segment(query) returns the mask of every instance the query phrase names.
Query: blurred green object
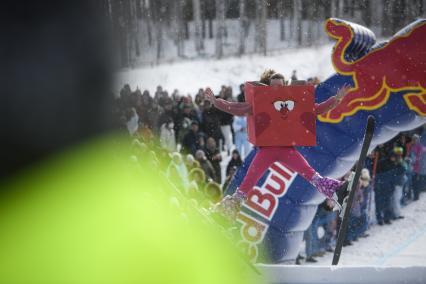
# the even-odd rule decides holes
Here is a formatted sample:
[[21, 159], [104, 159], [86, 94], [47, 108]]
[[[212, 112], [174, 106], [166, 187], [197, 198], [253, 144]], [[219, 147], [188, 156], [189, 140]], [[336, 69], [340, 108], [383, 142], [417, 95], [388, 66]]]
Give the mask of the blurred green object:
[[122, 149], [108, 139], [103, 139], [77, 147], [27, 170], [20, 175], [0, 184], [0, 283], [222, 283], [259, 283], [259, 280], [230, 243], [214, 226], [208, 225], [196, 211], [178, 196], [173, 196], [173, 190], [155, 168], [138, 164], [130, 156], [130, 152]]

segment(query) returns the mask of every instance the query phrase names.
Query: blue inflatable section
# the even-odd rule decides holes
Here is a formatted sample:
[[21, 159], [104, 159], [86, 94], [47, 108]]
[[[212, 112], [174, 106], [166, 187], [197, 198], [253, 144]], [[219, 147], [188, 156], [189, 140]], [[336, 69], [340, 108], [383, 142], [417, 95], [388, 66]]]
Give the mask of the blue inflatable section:
[[[403, 99], [404, 92], [392, 93], [386, 104], [375, 110], [365, 111], [358, 111], [355, 115], [346, 117], [339, 123], [324, 123], [317, 120], [317, 147], [300, 147], [299, 150], [308, 161], [313, 168], [317, 170], [320, 174], [337, 178], [343, 176], [355, 163], [360, 151], [364, 131], [368, 115], [373, 115], [376, 119], [376, 129], [370, 150], [374, 149], [377, 145], [386, 142], [402, 131], [410, 130], [419, 126], [426, 122], [424, 117], [417, 116], [413, 111], [409, 110]], [[244, 207], [243, 212], [268, 225], [267, 230], [262, 239], [261, 243], [257, 245], [258, 249], [258, 255], [256, 259], [258, 262], [277, 263], [294, 260], [297, 256], [304, 232], [312, 222], [318, 206], [325, 198], [298, 174], [282, 197], [278, 198], [278, 206], [269, 221]], [[368, 54], [375, 44], [375, 38], [373, 33], [367, 29], [358, 25], [353, 25], [353, 31], [356, 35], [346, 55], [348, 59], [354, 60]], [[316, 101], [321, 102], [336, 94], [337, 90], [345, 84], [353, 84], [351, 76], [344, 76], [335, 74], [316, 87]], [[242, 181], [253, 158], [256, 154], [257, 149], [254, 149], [247, 157], [243, 165], [237, 172], [226, 193], [231, 195]], [[267, 171], [258, 183], [259, 187], [263, 186], [270, 172]]]

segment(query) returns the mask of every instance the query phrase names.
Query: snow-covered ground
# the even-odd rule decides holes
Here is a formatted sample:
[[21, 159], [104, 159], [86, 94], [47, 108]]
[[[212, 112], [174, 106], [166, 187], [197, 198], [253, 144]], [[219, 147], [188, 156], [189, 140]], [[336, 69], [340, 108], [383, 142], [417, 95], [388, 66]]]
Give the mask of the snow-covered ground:
[[[378, 226], [372, 226], [368, 232], [370, 236], [366, 238], [361, 238], [351, 246], [347, 246], [343, 248], [339, 264], [344, 265], [383, 266], [413, 266], [426, 265], [426, 194], [422, 195], [419, 201], [413, 202], [402, 208], [402, 213], [406, 218], [395, 221], [390, 225]], [[318, 262], [310, 265], [317, 265], [322, 266], [327, 265], [331, 265], [333, 254], [328, 253], [322, 257], [317, 258]]]
[[115, 94], [118, 94], [122, 86], [128, 82], [133, 90], [138, 87], [143, 90], [146, 89], [153, 93], [159, 84], [170, 93], [177, 88], [181, 94], [187, 94], [194, 95], [200, 87], [211, 86], [214, 92], [218, 92], [221, 85], [229, 85], [233, 87], [234, 95], [238, 94], [238, 86], [246, 81], [254, 80], [258, 80], [261, 73], [267, 68], [272, 68], [279, 72], [283, 73], [286, 78], [290, 77], [293, 70], [297, 70], [298, 78], [305, 79], [309, 77], [318, 76], [322, 81], [334, 72], [331, 63], [331, 57], [332, 43], [324, 45], [308, 48], [290, 49], [274, 52], [267, 56], [257, 55], [249, 55], [238, 58], [229, 58], [221, 60], [207, 59], [200, 59], [170, 64], [164, 64], [152, 67], [144, 67], [136, 69], [123, 70], [117, 73], [115, 88]]
[[315, 283], [338, 284], [356, 284], [373, 283], [382, 284], [417, 283], [421, 284], [426, 283], [426, 193], [418, 201], [412, 202], [401, 210], [405, 218], [394, 222], [390, 225], [378, 226], [373, 226], [368, 232], [371, 236], [358, 240], [354, 245], [343, 248], [340, 261], [338, 266], [331, 266], [333, 253], [327, 253], [324, 257], [317, 258], [318, 262], [300, 265], [257, 265], [268, 283], [280, 283], [285, 284], [290, 283], [311, 284]]

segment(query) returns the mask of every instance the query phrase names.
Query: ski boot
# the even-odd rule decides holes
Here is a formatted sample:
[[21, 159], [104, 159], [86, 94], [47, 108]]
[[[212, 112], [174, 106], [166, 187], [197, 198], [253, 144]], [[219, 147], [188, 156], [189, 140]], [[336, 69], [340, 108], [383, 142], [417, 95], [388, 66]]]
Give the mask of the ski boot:
[[344, 199], [348, 194], [347, 188], [348, 182], [346, 181], [341, 181], [331, 178], [327, 177], [323, 177], [318, 174], [315, 174], [312, 179], [311, 183], [315, 186], [318, 191], [323, 194], [329, 199], [333, 200], [335, 204], [333, 211], [341, 211]]

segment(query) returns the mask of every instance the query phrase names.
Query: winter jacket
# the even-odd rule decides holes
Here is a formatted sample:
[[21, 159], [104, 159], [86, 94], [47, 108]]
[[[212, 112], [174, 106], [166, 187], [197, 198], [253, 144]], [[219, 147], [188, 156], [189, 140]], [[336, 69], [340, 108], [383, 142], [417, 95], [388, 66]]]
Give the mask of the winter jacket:
[[171, 152], [175, 151], [176, 150], [176, 146], [175, 133], [173, 129], [170, 129], [168, 128], [166, 123], [162, 125], [160, 131], [160, 142], [161, 146]]

